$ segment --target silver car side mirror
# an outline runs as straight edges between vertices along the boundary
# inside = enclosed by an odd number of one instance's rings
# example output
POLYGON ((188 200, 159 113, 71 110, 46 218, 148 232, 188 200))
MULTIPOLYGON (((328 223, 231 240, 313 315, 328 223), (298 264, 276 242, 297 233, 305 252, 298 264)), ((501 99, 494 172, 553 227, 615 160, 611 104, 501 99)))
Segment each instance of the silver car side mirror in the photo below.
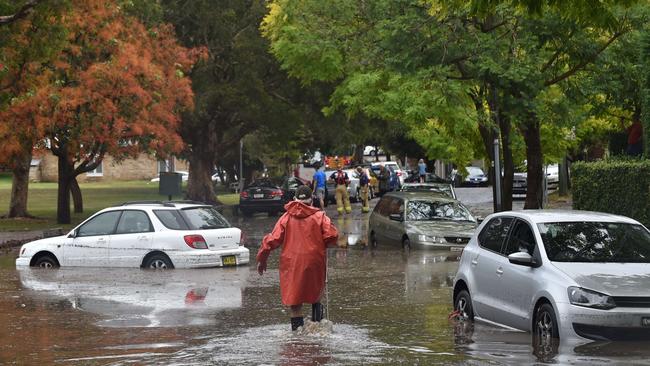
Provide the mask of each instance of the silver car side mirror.
POLYGON ((525 252, 517 252, 509 255, 508 258, 509 262, 513 264, 526 266, 531 267, 536 267, 537 265, 536 261, 535 260, 529 253, 525 252))
POLYGON ((75 238, 77 236, 77 232, 76 230, 72 230, 68 235, 68 238, 75 238))

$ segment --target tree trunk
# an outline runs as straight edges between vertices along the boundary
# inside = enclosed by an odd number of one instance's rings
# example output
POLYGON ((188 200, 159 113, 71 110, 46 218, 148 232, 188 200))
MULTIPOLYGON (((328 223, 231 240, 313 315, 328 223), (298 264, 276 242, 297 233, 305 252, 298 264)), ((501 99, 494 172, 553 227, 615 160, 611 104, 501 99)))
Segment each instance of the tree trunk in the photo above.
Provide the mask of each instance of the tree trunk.
POLYGON ((526 199, 524 209, 537 209, 542 208, 543 189, 542 185, 543 181, 542 168, 542 156, 540 132, 540 125, 536 115, 532 114, 528 118, 525 125, 522 127, 522 131, 526 145, 527 169, 527 188, 526 199))
POLYGON ((362 164, 363 162, 363 156, 365 148, 366 147, 362 144, 359 144, 355 146, 355 149, 353 158, 353 162, 357 164, 362 164))
POLYGON ((81 191, 78 183, 76 179, 76 177, 74 177, 71 181, 70 186, 73 202, 74 212, 77 213, 82 213, 83 211, 83 200, 81 191))
POLYGON ((208 203, 209 204, 218 204, 211 179, 212 172, 214 168, 214 159, 212 158, 213 154, 196 151, 189 156, 189 176, 186 197, 191 200, 208 203))
POLYGON ((73 164, 68 161, 66 147, 62 147, 58 157, 58 183, 57 206, 57 223, 62 224, 71 224, 70 198, 70 187, 71 183, 74 178, 73 173, 73 164))
POLYGON ((29 177, 29 171, 32 157, 30 152, 19 159, 16 159, 12 171, 13 175, 12 182, 11 199, 9 209, 8 217, 12 218, 19 217, 30 217, 27 212, 28 191, 29 177))

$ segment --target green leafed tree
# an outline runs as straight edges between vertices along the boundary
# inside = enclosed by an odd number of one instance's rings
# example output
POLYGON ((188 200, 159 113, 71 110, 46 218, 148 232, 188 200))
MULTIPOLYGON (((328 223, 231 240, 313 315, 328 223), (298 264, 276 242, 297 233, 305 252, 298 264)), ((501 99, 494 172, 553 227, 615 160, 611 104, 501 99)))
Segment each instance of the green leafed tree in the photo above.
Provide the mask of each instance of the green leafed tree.
POLYGON ((342 108, 351 113, 358 113, 425 126, 437 127, 435 133, 445 132, 443 140, 467 150, 468 145, 456 138, 472 139, 461 132, 478 130, 487 156, 491 157, 491 142, 496 137, 501 137, 505 169, 504 196, 509 197, 514 161, 511 143, 521 135, 525 144, 529 184, 525 208, 535 208, 541 206, 543 153, 542 134, 554 137, 568 135, 565 115, 576 108, 563 108, 558 97, 573 78, 582 73, 593 71, 588 69, 604 50, 624 34, 643 22, 643 13, 606 3, 608 20, 574 17, 559 4, 541 4, 538 12, 534 7, 522 11, 523 2, 498 2, 482 7, 471 3, 452 1, 386 1, 366 2, 276 0, 271 3, 262 28, 272 44, 272 51, 289 73, 308 83, 323 80, 338 83, 331 99, 332 108, 342 108))

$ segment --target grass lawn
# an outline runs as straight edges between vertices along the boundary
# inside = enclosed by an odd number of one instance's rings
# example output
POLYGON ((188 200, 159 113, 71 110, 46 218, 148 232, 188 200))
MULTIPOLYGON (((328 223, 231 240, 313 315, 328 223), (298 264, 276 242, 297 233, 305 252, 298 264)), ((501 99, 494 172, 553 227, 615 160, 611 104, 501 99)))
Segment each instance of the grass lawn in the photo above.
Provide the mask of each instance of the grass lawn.
MULTIPOLYGON (((72 225, 61 225, 56 223, 57 183, 29 183, 28 212, 38 219, 0 219, 0 231, 33 230, 60 227, 67 229, 74 226, 99 210, 117 204, 127 201, 142 200, 164 200, 168 198, 158 194, 158 184, 145 181, 114 181, 110 182, 103 182, 81 183, 80 187, 83 195, 84 213, 72 213, 72 225)), ((11 192, 11 174, 0 174, 0 213, 6 213, 9 207, 11 192)), ((226 205, 232 205, 238 203, 238 194, 218 194, 217 198, 226 205)), ((182 197, 174 197, 174 199, 182 199, 182 197)))

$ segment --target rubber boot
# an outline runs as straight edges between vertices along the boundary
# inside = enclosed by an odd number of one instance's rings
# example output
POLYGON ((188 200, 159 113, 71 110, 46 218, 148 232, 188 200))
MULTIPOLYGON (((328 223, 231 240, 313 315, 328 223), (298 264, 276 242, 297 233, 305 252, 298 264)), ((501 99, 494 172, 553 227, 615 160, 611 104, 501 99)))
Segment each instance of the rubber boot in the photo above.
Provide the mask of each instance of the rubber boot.
POLYGON ((319 303, 316 303, 312 304, 312 313, 311 320, 315 322, 320 322, 323 318, 323 308, 322 304, 318 302, 319 303))
POLYGON ((300 327, 304 326, 304 318, 302 317, 292 317, 291 320, 291 325, 292 331, 295 331, 300 327))

